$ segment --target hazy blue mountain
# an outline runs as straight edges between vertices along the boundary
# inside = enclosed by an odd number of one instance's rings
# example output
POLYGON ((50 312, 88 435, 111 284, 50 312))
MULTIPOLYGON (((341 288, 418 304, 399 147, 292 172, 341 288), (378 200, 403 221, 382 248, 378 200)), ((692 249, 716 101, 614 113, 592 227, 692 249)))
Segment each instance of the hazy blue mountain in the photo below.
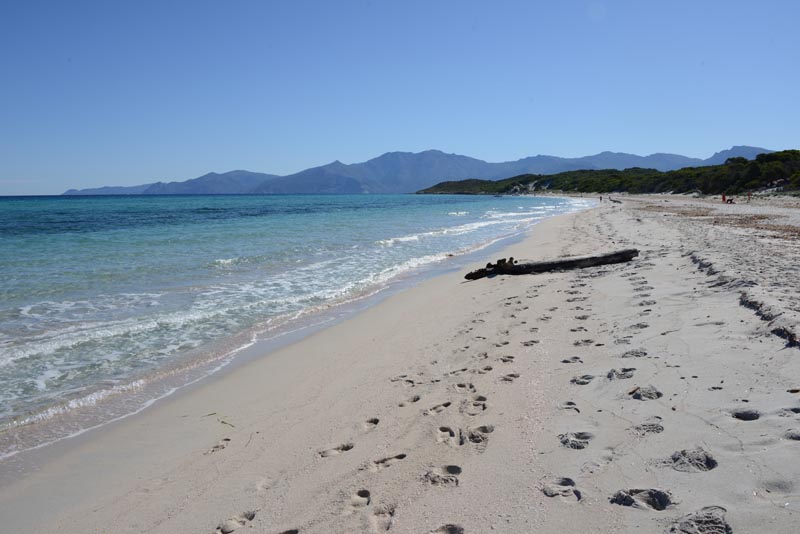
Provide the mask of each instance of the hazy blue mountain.
POLYGON ((359 194, 365 192, 359 180, 340 172, 340 167, 345 166, 337 161, 325 166, 313 168, 288 176, 275 178, 261 184, 251 191, 255 194, 359 194))
POLYGON ((399 193, 413 191, 419 184, 428 183, 440 176, 457 177, 466 177, 491 174, 494 164, 466 156, 454 154, 447 154, 438 150, 428 150, 420 153, 400 152, 390 152, 362 163, 341 166, 340 170, 357 179, 364 184, 365 192, 378 193, 399 193))
POLYGON ((577 158, 573 161, 579 162, 582 169, 623 169, 636 167, 643 168, 653 168, 662 171, 674 170, 685 167, 703 165, 703 160, 674 154, 658 153, 645 156, 623 153, 604 152, 595 155, 577 158))
POLYGON ((716 153, 712 156, 704 161, 704 165, 712 165, 723 164, 728 158, 735 157, 744 157, 751 160, 761 153, 771 153, 775 151, 756 147, 744 146, 735 146, 730 149, 724 150, 716 153))
POLYGON ((109 187, 66 191, 66 195, 127 194, 349 194, 374 193, 412 193, 443 181, 473 178, 498 179, 524 174, 554 174, 567 171, 587 169, 624 169, 636 167, 669 171, 686 167, 719 164, 731 157, 739 156, 753 159, 757 154, 772 151, 758 147, 736 146, 717 153, 705 160, 673 154, 659 153, 643 156, 614 152, 607 152, 576 158, 564 158, 546 155, 531 156, 514 161, 492 163, 462 155, 445 153, 438 150, 429 150, 417 153, 403 152, 391 152, 361 163, 345 164, 338 161, 285 176, 281 176, 244 171, 233 171, 221 174, 213 173, 182 182, 158 183, 129 187, 109 187))
POLYGON ((277 178, 279 176, 241 170, 237 170, 220 174, 212 172, 197 178, 181 182, 159 182, 152 184, 140 194, 251 194, 253 190, 266 181, 277 178))
POLYGON ((132 195, 143 194, 146 189, 154 184, 142 184, 144 185, 130 186, 107 186, 96 188, 90 188, 78 190, 76 189, 70 189, 63 193, 63 195, 132 195))

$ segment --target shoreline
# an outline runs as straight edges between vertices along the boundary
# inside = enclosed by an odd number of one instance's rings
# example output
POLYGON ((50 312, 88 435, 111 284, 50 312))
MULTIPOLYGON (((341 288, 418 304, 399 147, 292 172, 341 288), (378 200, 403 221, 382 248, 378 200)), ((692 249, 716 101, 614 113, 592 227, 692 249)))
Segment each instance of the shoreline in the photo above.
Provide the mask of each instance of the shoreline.
MULTIPOLYGON (((360 313, 391 295, 414 286, 427 279, 461 269, 472 261, 496 252, 523 239, 532 226, 523 231, 498 237, 465 249, 441 254, 442 258, 425 263, 411 270, 401 272, 361 293, 298 312, 292 316, 270 318, 267 324, 277 319, 277 326, 266 327, 262 324, 205 347, 193 351, 199 355, 210 350, 213 357, 184 357, 163 367, 115 386, 111 389, 101 389, 40 411, 21 419, 23 423, 3 430, 0 441, 26 443, 23 449, 6 453, 0 456, 0 462, 6 462, 27 451, 47 447, 133 416, 183 389, 208 379, 230 367, 241 365, 295 342, 322 329, 327 328, 360 313), (24 422, 31 418, 35 419, 32 423, 24 422), (93 400, 99 393, 100 401, 93 400)), ((1 472, 9 470, 0 468, 0 482, 4 478, 1 472)))
MULTIPOLYGON (((741 531, 790 532, 800 508, 795 465, 798 395, 789 392, 800 386, 800 368, 795 352, 749 309, 739 305, 738 287, 714 284, 751 280, 776 310, 788 294, 743 259, 759 256, 772 242, 759 234, 769 230, 721 224, 713 232, 749 233, 729 260, 725 239, 700 251, 715 273, 700 271, 688 251, 705 237, 693 215, 680 212, 699 205, 690 199, 626 197, 622 206, 612 205, 546 219, 499 255, 538 260, 636 246, 643 255, 632 263, 598 269, 464 282, 462 272, 441 275, 387 297, 368 310, 163 401, 136 416, 70 442, 68 450, 41 460, 35 473, 0 488, 0 512, 10 530, 42 532, 214 532, 220 524, 246 532, 444 532, 452 524, 467 531, 552 532, 566 529, 599 532, 658 532, 704 508, 707 513, 741 531), (689 472, 664 464, 673 452, 699 448, 713 456, 715 468, 689 472), (661 511, 632 489, 658 489, 670 497, 661 511), (632 507, 608 502, 619 490, 630 497, 632 507), (757 410, 757 421, 742 421, 731 414, 757 410), (651 392, 650 386, 662 395, 639 401, 630 392, 651 392), (649 208, 666 200, 674 205, 669 213, 649 208), (738 262, 739 273, 732 273, 729 262, 738 262)), ((797 256, 786 254, 784 269, 797 256)), ((782 319, 793 321, 792 309, 782 319)))

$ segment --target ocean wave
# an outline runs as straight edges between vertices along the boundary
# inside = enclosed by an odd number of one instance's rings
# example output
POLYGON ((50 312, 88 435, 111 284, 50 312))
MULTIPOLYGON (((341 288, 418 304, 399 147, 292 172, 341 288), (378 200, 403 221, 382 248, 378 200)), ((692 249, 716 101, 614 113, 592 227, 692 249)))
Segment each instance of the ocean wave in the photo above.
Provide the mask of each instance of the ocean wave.
POLYGON ((487 217, 490 220, 484 220, 446 228, 404 236, 394 237, 374 242, 383 246, 393 246, 400 243, 416 242, 424 238, 465 235, 490 226, 503 225, 517 226, 521 224, 528 224, 536 221, 541 218, 541 214, 531 212, 517 213, 491 215, 487 217))
POLYGON ((19 427, 47 420, 64 414, 73 412, 78 409, 94 406, 100 402, 112 396, 124 393, 138 390, 145 385, 145 380, 136 380, 130 383, 117 385, 110 388, 99 390, 84 396, 67 401, 47 408, 41 411, 0 425, 0 432, 19 427))
POLYGON ((424 236, 426 234, 415 234, 411 235, 385 239, 376 241, 376 244, 386 246, 392 246, 398 243, 410 242, 415 241, 419 241, 420 237, 424 236))

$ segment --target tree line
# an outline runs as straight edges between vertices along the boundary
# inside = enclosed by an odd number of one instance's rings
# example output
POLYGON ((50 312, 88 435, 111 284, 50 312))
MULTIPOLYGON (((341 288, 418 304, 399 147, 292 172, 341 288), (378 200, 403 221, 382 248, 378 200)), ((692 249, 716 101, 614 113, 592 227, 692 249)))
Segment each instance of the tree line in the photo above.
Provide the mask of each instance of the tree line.
POLYGON ((654 169, 634 168, 622 170, 585 170, 569 171, 551 175, 525 174, 497 181, 474 179, 444 182, 418 192, 424 194, 508 194, 552 190, 578 192, 615 193, 626 192, 636 194, 659 193, 698 193, 711 195, 723 193, 733 195, 775 188, 784 191, 800 190, 800 150, 786 150, 778 152, 760 154, 753 161, 740 157, 729 158, 723 165, 692 167, 663 172, 654 169))

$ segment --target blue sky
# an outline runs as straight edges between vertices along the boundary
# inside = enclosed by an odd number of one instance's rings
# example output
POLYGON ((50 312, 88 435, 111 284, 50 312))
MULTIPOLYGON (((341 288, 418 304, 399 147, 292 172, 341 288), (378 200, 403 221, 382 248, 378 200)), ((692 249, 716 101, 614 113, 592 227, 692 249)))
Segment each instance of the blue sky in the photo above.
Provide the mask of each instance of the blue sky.
POLYGON ((4 0, 0 5, 0 194, 57 194, 70 187, 91 187, 189 179, 211 171, 240 169, 287 174, 338 159, 351 164, 391 151, 418 151, 433 148, 499 162, 537 154, 580 156, 608 150, 643 154, 665 151, 703 158, 737 143, 777 149, 800 148, 800 31, 800 2, 793 1, 504 1, 434 0, 312 1, 66 1, 4 0))

